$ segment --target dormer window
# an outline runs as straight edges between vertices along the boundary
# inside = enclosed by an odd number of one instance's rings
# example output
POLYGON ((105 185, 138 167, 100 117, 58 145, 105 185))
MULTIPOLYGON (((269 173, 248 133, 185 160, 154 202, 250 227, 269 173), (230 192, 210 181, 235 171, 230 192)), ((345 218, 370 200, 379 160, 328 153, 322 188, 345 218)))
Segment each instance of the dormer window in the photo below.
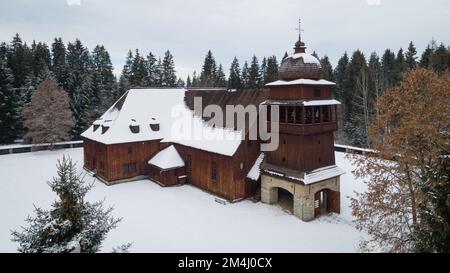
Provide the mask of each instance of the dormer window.
POLYGON ((135 119, 131 119, 131 122, 129 126, 130 130, 133 134, 136 134, 140 132, 140 127, 138 123, 137 123, 135 119))
POLYGON ((106 133, 110 127, 111 125, 112 120, 105 120, 102 125, 102 134, 106 133))
POLYGON ((150 124, 149 123, 151 130, 156 132, 160 130, 160 125, 159 121, 155 118, 153 117, 152 119, 151 117, 150 124))
POLYGON ((95 132, 102 124, 102 119, 98 119, 94 121, 93 126, 93 131, 95 132))

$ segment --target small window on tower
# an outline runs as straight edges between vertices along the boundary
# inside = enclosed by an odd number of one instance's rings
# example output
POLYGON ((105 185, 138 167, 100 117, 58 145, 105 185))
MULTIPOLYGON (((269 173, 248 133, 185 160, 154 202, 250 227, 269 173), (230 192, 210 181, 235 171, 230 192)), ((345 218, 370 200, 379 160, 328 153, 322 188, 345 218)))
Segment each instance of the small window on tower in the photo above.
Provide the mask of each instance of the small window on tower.
POLYGON ((286 107, 282 106, 280 106, 279 109, 280 113, 279 114, 279 121, 285 123, 287 119, 286 116, 286 107))

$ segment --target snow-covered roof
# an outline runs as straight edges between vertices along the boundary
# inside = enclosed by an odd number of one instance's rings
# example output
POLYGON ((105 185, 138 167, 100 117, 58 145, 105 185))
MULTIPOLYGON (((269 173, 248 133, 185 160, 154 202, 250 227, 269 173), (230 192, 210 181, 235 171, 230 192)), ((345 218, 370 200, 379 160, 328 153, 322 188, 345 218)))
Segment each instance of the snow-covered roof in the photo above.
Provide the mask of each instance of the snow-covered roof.
POLYGON ((264 153, 261 153, 250 170, 247 175, 247 178, 256 181, 260 178, 260 166, 264 159, 264 153))
POLYGON ((298 79, 289 81, 280 80, 266 84, 265 86, 279 86, 298 85, 317 85, 332 86, 336 84, 333 82, 322 79, 318 80, 308 79, 298 79))
POLYGON ((342 104, 338 101, 333 99, 331 100, 267 100, 261 103, 261 104, 266 105, 271 105, 300 106, 316 106, 333 105, 337 105, 342 104))
POLYGON ((333 99, 329 100, 315 100, 307 101, 303 102, 303 105, 306 106, 315 106, 332 105, 338 105, 342 104, 338 101, 333 99))
POLYGON ((155 140, 161 140, 164 142, 173 142, 211 152, 231 156, 236 152, 242 140, 241 132, 222 128, 213 128, 200 118, 196 117, 193 112, 185 105, 184 98, 186 90, 181 88, 174 88, 172 89, 131 89, 120 98, 117 103, 105 112, 100 118, 109 128, 105 133, 100 130, 93 130, 93 125, 81 134, 83 137, 106 144, 113 144, 155 140), (129 127, 133 120, 133 124, 139 124, 140 128, 139 132, 135 133, 131 132, 129 127), (159 124, 159 130, 152 130, 150 124, 159 124))
POLYGON ((148 163, 149 164, 156 166, 163 170, 177 168, 185 166, 184 160, 181 157, 176 149, 173 145, 170 145, 170 146, 162 150, 149 160, 148 163))
POLYGON ((306 53, 294 53, 294 54, 287 56, 285 59, 291 58, 294 59, 302 58, 304 63, 316 64, 320 66, 321 65, 319 60, 317 58, 310 54, 306 53))
POLYGON ((308 185, 317 182, 335 177, 339 176, 345 173, 345 171, 335 165, 331 165, 333 166, 329 166, 317 169, 310 172, 305 173, 303 180, 304 184, 308 185))

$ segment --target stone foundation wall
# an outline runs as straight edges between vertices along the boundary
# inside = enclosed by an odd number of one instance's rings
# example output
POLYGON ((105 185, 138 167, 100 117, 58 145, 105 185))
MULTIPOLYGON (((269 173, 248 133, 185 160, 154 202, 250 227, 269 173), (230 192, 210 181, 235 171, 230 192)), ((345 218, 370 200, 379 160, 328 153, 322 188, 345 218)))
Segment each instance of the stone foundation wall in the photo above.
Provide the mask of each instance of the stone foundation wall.
POLYGON ((309 185, 304 185, 286 180, 281 177, 279 178, 262 174, 261 179, 261 202, 269 204, 274 204, 278 202, 278 192, 277 188, 283 188, 293 194, 293 203, 294 215, 304 221, 309 221, 314 219, 314 195, 315 193, 324 189, 329 189, 333 191, 340 192, 340 178, 336 177, 331 179, 325 180, 309 185))

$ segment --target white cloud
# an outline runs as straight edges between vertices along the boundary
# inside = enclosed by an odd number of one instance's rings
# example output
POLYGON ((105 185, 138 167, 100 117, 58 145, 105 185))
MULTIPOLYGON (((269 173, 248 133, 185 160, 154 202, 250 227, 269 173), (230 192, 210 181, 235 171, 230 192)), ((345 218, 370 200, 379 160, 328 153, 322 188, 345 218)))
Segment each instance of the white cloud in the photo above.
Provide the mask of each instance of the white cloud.
POLYGON ((69 6, 78 5, 78 6, 81 5, 81 0, 66 0, 66 2, 69 6))
POLYGON ((366 3, 370 6, 380 6, 381 4, 381 0, 366 0, 366 3))

